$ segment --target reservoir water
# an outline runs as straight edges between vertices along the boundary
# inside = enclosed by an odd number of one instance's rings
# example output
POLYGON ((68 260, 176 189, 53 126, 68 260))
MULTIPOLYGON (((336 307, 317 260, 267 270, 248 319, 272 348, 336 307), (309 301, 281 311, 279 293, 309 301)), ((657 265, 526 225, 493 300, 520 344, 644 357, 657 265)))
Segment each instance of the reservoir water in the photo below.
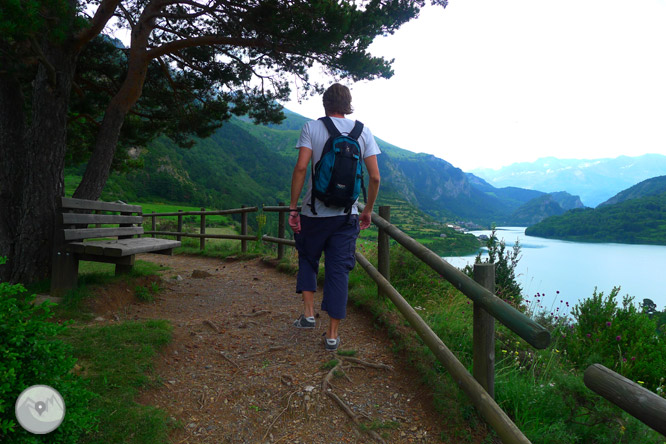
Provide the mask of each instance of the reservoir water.
MULTIPOLYGON (((617 300, 619 304, 624 295, 628 294, 634 297, 634 303, 641 303, 645 297, 651 299, 660 311, 666 308, 666 246, 638 245, 607 243, 585 243, 564 241, 526 236, 524 227, 498 227, 496 234, 499 239, 504 239, 508 250, 512 247, 517 239, 521 245, 521 257, 516 270, 518 280, 522 287, 524 296, 529 299, 538 293, 545 308, 560 306, 560 300, 573 305, 579 300, 592 296, 595 287, 607 296, 615 285, 621 287, 617 300)), ((476 254, 463 257, 443 257, 452 265, 460 268, 468 264, 473 264, 476 254)), ((472 231, 477 236, 483 234, 490 235, 491 231, 472 231)), ((484 250, 483 258, 488 257, 484 250)))

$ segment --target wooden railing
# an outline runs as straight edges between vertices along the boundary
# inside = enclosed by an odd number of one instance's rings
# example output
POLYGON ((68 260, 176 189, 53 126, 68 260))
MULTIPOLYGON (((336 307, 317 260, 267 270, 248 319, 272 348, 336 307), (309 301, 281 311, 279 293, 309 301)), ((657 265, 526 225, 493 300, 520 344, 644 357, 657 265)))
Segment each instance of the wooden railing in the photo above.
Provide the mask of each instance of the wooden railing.
POLYGON ((617 373, 599 364, 593 364, 587 368, 584 374, 584 383, 588 388, 616 405, 658 432, 666 436, 666 399, 665 399, 617 373))
POLYGON ((151 231, 144 231, 144 234, 153 236, 160 235, 175 236, 176 240, 180 241, 182 237, 191 237, 200 239, 200 249, 204 251, 206 239, 232 239, 241 241, 241 252, 247 252, 247 241, 258 241, 257 236, 247 235, 248 227, 247 214, 251 212, 258 212, 258 207, 247 207, 243 206, 239 209, 219 210, 207 211, 203 208, 199 211, 184 211, 157 213, 144 214, 143 218, 151 218, 151 231), (225 234, 206 234, 206 216, 225 215, 231 215, 234 214, 241 214, 241 235, 225 234), (156 227, 157 225, 156 221, 157 217, 170 217, 177 216, 177 231, 173 232, 169 231, 157 231, 156 227), (193 233, 183 232, 183 216, 200 216, 200 233, 193 233))

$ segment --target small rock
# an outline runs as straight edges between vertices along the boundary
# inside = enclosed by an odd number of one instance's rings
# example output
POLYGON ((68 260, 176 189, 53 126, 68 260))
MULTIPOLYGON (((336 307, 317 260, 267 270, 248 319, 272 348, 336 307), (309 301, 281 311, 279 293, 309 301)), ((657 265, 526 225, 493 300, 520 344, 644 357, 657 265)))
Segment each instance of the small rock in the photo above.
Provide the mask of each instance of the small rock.
POLYGON ((312 392, 314 390, 314 386, 307 385, 304 389, 307 392, 312 392))
POLYGON ((100 322, 106 320, 103 317, 99 316, 100 317, 97 317, 93 320, 100 322))
POLYGON ((176 383, 176 381, 174 380, 169 380, 168 382, 173 385, 177 384, 176 383))
POLYGON ((211 274, 206 271, 202 270, 193 270, 191 277, 194 278, 199 279, 206 278, 211 276, 211 274))
POLYGON ((212 365, 207 365, 206 364, 205 369, 211 369, 212 367, 212 365))
POLYGON ((183 281, 183 280, 182 276, 178 275, 175 278, 176 281, 183 281))
POLYGON ((193 423, 188 424, 188 428, 194 429, 195 427, 196 429, 197 424, 193 422, 193 423))

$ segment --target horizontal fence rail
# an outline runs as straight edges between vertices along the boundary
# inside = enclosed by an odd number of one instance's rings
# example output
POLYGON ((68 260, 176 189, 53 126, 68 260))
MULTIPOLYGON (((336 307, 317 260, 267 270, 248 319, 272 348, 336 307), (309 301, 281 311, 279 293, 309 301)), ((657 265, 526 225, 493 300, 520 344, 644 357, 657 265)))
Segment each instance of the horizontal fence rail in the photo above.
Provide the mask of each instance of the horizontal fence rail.
POLYGON ((258 240, 257 236, 249 235, 218 234, 211 234, 205 233, 201 234, 197 233, 180 232, 160 231, 144 231, 144 234, 177 236, 197 238, 225 239, 238 240, 245 240, 256 241, 258 240))
MULTIPOLYGON (((384 230, 395 240, 438 273, 474 302, 478 304, 495 318, 537 349, 545 349, 550 344, 550 333, 542 326, 511 306, 453 266, 449 264, 436 254, 375 213, 372 213, 372 220, 375 225, 384 230)), ((364 207, 360 203, 358 207, 364 207)))
POLYGON ((464 366, 403 297, 360 252, 355 252, 356 259, 372 279, 381 287, 382 291, 395 305, 428 347, 445 367, 456 382, 469 397, 482 416, 497 433, 504 443, 510 444, 517 443, 531 443, 493 399, 467 370, 464 366))
POLYGON ((152 222, 152 229, 143 233, 155 237, 156 235, 167 236, 175 236, 178 241, 183 237, 200 238, 200 250, 205 250, 205 239, 218 239, 241 240, 241 252, 245 253, 247 250, 247 241, 258 241, 257 236, 247 235, 247 229, 248 225, 247 218, 247 213, 258 211, 258 207, 248 207, 242 206, 241 208, 224 210, 211 210, 207 211, 203 208, 199 211, 184 211, 157 213, 143 214, 143 218, 151 218, 152 222), (206 216, 232 215, 230 214, 241 214, 241 235, 229 234, 206 234, 206 216), (160 231, 156 229, 156 217, 177 216, 177 231, 160 231), (183 216, 200 216, 200 233, 189 233, 183 231, 183 216))
POLYGON ((251 212, 257 212, 259 207, 243 207, 245 208, 229 209, 228 210, 192 211, 169 212, 163 213, 155 213, 143 214, 144 218, 156 216, 162 217, 163 216, 196 216, 205 215, 209 216, 214 215, 223 215, 244 213, 251 212))
POLYGON ((658 395, 600 364, 593 364, 584 371, 584 383, 588 388, 611 402, 658 432, 666 436, 666 400, 658 395))

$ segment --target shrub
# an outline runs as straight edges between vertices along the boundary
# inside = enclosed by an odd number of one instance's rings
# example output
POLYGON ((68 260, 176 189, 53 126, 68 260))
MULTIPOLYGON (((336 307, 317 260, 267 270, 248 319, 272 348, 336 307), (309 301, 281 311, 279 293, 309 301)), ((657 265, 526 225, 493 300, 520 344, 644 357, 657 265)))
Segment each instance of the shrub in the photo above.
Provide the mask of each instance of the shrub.
POLYGON ((582 300, 570 312, 576 323, 563 328, 561 332, 569 360, 578 368, 584 370, 588 365, 599 363, 654 391, 658 388, 666 365, 666 342, 663 335, 658 335, 656 320, 641 311, 633 302, 633 297, 624 296, 621 306, 615 301, 621 288, 615 287, 607 296, 595 290, 591 298, 582 300))
POLYGON ((95 429, 97 423, 96 412, 88 410, 88 404, 94 395, 85 388, 82 380, 71 372, 75 363, 69 346, 55 338, 66 327, 47 321, 53 315, 50 309, 51 303, 45 302, 39 305, 33 303, 35 296, 29 295, 23 286, 0 283, 0 443, 77 443, 88 432, 95 429), (14 414, 14 405, 21 392, 30 386, 39 384, 49 385, 57 390, 64 398, 66 405, 66 415, 60 427, 47 435, 34 435, 27 432, 17 424, 14 414))
MULTIPOLYGON (((491 234, 486 244, 488 251, 488 258, 483 262, 481 258, 481 252, 476 256, 475 263, 495 263, 495 283, 496 289, 495 294, 499 297, 518 306, 522 301, 522 288, 518 282, 515 273, 516 268, 521 258, 520 254, 522 247, 517 239, 512 249, 507 251, 504 239, 498 241, 494 225, 491 234)), ((473 277, 473 266, 468 265, 463 270, 468 276, 473 277)))

